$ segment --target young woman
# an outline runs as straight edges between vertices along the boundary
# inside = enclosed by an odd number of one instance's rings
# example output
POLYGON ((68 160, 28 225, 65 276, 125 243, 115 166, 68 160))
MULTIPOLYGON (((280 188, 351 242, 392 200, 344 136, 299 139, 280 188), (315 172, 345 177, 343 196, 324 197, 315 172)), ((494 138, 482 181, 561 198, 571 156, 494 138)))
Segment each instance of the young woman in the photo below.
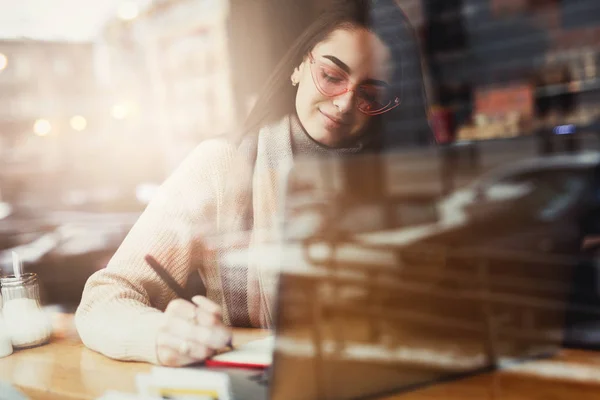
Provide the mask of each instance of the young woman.
POLYGON ((90 348, 117 359, 143 361, 172 366, 184 365, 203 360, 227 344, 231 334, 228 326, 271 327, 277 274, 261 268, 261 255, 251 251, 253 247, 277 238, 280 215, 277 205, 283 194, 280 185, 295 156, 322 156, 339 157, 360 152, 379 152, 426 124, 425 109, 419 53, 409 24, 394 0, 348 0, 336 2, 306 30, 279 65, 253 109, 241 134, 234 138, 209 140, 199 145, 166 182, 131 231, 106 268, 94 274, 87 283, 76 316, 77 328, 84 343, 90 348), (193 274, 199 274, 206 289, 206 296, 194 296, 195 306, 179 298, 145 261, 145 255, 152 255, 182 287, 193 274), (241 247, 250 249, 247 263, 233 268, 219 266, 228 249, 241 247))

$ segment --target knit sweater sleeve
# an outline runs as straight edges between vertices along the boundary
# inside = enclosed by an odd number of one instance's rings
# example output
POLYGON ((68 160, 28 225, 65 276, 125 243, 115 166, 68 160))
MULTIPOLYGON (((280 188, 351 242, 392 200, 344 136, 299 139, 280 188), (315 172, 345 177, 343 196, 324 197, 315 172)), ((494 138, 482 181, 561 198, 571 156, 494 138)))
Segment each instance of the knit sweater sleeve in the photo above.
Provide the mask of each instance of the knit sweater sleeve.
POLYGON ((92 275, 87 281, 75 318, 76 326, 84 345, 111 358, 157 363, 156 339, 162 312, 175 295, 169 288, 144 261, 145 255, 151 254, 183 287, 194 270, 194 258, 199 255, 203 224, 210 220, 208 213, 214 213, 217 199, 221 194, 219 181, 231 164, 233 150, 225 141, 209 140, 199 145, 161 186, 158 192, 131 230, 106 267, 92 275))

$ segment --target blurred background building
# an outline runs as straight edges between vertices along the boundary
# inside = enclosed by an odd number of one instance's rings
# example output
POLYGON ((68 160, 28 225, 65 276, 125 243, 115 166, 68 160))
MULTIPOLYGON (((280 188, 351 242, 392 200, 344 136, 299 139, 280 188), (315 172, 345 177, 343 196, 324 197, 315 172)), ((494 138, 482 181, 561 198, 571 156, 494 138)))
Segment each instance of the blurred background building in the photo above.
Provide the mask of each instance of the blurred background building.
POLYGON ((45 186, 44 182, 52 181, 57 185, 65 175, 70 176, 81 162, 78 152, 86 148, 76 149, 74 144, 83 136, 100 135, 103 121, 103 99, 95 77, 93 61, 94 47, 92 43, 70 43, 20 39, 0 40, 0 165, 0 180, 4 195, 8 199, 28 194, 53 193, 52 188, 45 186))

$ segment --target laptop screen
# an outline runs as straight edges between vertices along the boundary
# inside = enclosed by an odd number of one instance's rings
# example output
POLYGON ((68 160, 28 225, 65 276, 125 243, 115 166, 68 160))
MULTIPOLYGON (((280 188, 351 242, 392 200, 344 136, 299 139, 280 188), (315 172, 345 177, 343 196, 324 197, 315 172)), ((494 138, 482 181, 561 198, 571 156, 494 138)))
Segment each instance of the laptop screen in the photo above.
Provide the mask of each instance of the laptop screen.
MULTIPOLYGON (((359 399, 408 390, 556 353, 564 341, 566 311, 572 288, 572 273, 587 261, 582 251, 582 223, 594 207, 600 154, 593 152, 540 156, 533 138, 430 147, 375 156, 370 155, 298 160, 290 174, 286 204, 286 233, 279 290, 276 345, 271 393, 272 399, 359 399)), ((597 309, 579 305, 573 309, 597 320, 597 309)))

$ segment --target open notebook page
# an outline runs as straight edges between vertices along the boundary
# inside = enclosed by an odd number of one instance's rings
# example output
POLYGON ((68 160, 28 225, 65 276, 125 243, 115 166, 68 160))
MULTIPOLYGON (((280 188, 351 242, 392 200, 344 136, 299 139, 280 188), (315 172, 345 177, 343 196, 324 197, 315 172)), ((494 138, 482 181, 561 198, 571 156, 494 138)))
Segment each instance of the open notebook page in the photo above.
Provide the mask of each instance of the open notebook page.
POLYGON ((248 368, 265 368, 271 365, 273 357, 274 345, 274 335, 269 337, 252 341, 240 346, 234 348, 234 350, 219 354, 206 361, 206 366, 222 366, 248 368))

